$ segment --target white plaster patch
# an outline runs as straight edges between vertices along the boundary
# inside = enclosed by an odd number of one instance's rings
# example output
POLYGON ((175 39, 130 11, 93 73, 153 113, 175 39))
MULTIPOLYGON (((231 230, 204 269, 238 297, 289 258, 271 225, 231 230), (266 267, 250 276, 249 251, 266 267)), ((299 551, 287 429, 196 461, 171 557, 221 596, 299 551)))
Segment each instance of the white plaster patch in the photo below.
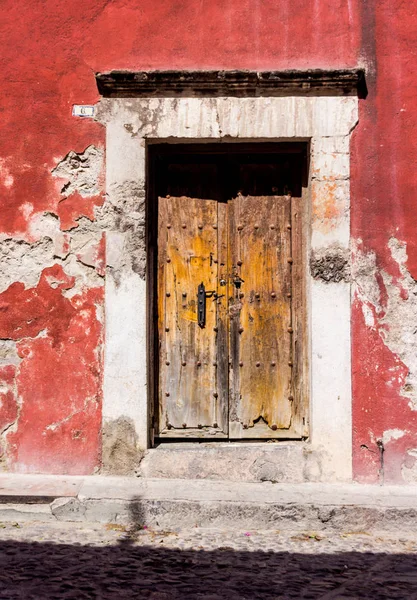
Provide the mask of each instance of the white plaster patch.
POLYGON ((60 232, 59 225, 59 221, 57 216, 50 213, 36 213, 30 220, 28 229, 31 240, 32 239, 38 240, 43 237, 48 237, 52 240, 56 234, 60 232))
POLYGON ((361 307, 366 327, 372 328, 376 325, 375 324, 374 314, 370 306, 364 302, 362 302, 361 307))
POLYGON ((54 177, 62 179, 66 182, 61 190, 61 194, 68 196, 77 191, 81 196, 86 197, 96 196, 100 193, 99 184, 99 177, 102 169, 104 154, 101 149, 91 145, 86 148, 83 153, 77 153, 71 150, 64 159, 60 161, 52 171, 54 177))
POLYGON ((27 287, 33 287, 37 285, 41 273, 43 269, 51 266, 55 263, 53 256, 53 244, 50 238, 44 238, 35 244, 31 244, 22 240, 4 239, 0 245, 0 263, 2 267, 0 271, 0 293, 6 289, 13 283, 19 281, 24 282, 27 287))
POLYGON ((75 285, 67 290, 63 290, 62 293, 65 297, 70 298, 78 294, 82 293, 84 289, 97 287, 101 287, 104 285, 103 278, 98 274, 94 268, 83 264, 72 254, 63 262, 64 269, 66 274, 75 278, 75 285))
POLYGON ((9 365, 17 365, 21 362, 21 358, 18 355, 16 347, 16 342, 13 340, 0 340, 0 366, 9 365))
POLYGON ((393 440, 397 440, 401 438, 405 435, 405 432, 399 429, 388 429, 390 430, 385 430, 383 433, 382 439, 384 446, 393 440))
POLYGON ((99 287, 103 285, 103 278, 98 275, 94 268, 81 264, 74 255, 70 255, 65 249, 66 244, 65 239, 61 248, 64 257, 60 258, 57 254, 59 238, 52 240, 50 236, 46 236, 34 243, 9 238, 3 239, 0 245, 0 262, 2 266, 0 273, 0 293, 7 289, 10 285, 16 282, 23 282, 26 288, 35 287, 38 283, 43 270, 56 264, 61 264, 68 276, 75 276, 75 286, 68 290, 64 290, 63 294, 69 297, 81 292, 83 288, 99 287))
POLYGON ((312 435, 313 445, 321 444, 325 452, 325 470, 331 479, 351 479, 352 419, 351 396, 351 367, 350 344, 342 343, 350 338, 350 284, 343 282, 336 284, 327 284, 320 281, 313 281, 311 285, 311 322, 312 354, 311 358, 312 402, 311 410, 312 416, 312 435))
POLYGON ((6 163, 7 163, 6 159, 0 158, 0 182, 2 185, 8 189, 12 187, 14 183, 14 178, 11 172, 6 163))
POLYGON ((404 482, 409 484, 413 484, 417 483, 417 449, 409 449, 406 454, 410 457, 409 461, 405 460, 402 466, 401 472, 404 482), (409 462, 411 464, 406 464, 409 462))
POLYGON ((148 431, 148 424, 146 356, 147 349, 146 336, 146 284, 137 274, 131 273, 129 277, 124 276, 120 284, 116 283, 110 273, 106 279, 106 334, 104 388, 103 418, 105 422, 115 420, 122 416, 131 419, 135 425, 139 441, 139 446, 143 449, 147 447, 148 431))
POLYGON ((59 220, 57 216, 50 213, 36 213, 29 222, 28 232, 31 239, 37 241, 41 240, 43 238, 49 238, 53 243, 53 256, 64 260, 69 255, 70 246, 69 242, 70 234, 61 231, 59 227, 59 220))
POLYGON ((379 314, 382 310, 380 303, 381 292, 378 284, 377 275, 376 255, 373 251, 365 253, 361 250, 361 241, 353 241, 351 242, 353 259, 352 262, 352 276, 353 290, 362 303, 368 306, 368 308, 372 307, 379 314))
POLYGON ((29 218, 33 212, 34 208, 32 203, 28 202, 24 202, 19 208, 20 211, 23 215, 26 220, 29 219, 29 218))

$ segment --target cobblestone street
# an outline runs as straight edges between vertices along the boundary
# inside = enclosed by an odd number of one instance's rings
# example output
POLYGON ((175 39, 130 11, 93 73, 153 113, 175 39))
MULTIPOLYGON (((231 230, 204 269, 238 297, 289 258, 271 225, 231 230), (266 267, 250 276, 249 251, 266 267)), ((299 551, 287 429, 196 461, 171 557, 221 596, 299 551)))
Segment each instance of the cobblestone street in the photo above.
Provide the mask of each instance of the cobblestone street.
POLYGON ((0 523, 0 598, 5 599, 102 599, 149 598, 155 600, 168 600, 184 598, 209 600, 301 598, 320 599, 394 599, 417 598, 417 535, 372 535, 365 532, 346 532, 342 533, 229 531, 192 529, 186 532, 155 532, 148 530, 131 530, 119 525, 103 525, 79 523, 23 523, 0 523))

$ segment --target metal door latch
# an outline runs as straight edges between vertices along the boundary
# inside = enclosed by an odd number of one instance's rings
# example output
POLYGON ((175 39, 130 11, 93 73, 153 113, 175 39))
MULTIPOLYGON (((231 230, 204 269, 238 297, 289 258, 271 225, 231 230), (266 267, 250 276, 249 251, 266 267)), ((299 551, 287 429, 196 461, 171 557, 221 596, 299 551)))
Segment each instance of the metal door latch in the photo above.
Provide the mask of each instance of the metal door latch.
POLYGON ((209 297, 215 296, 216 292, 214 291, 206 291, 203 282, 198 286, 198 291, 197 295, 198 301, 197 307, 198 319, 198 325, 202 328, 204 328, 206 324, 206 298, 211 298, 209 297))

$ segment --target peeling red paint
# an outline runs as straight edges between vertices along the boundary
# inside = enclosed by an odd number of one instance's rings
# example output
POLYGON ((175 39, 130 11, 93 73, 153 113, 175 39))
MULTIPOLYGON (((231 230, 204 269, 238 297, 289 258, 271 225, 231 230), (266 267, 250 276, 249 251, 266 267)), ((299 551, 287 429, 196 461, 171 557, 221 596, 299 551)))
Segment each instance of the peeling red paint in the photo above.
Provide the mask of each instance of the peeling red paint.
POLYGON ((13 394, 12 386, 13 386, 16 368, 14 365, 7 365, 0 368, 0 379, 2 390, 6 389, 8 391, 2 391, 0 394, 0 399, 2 408, 0 426, 0 430, 12 422, 16 416, 17 412, 15 408, 15 399, 12 400, 13 394))
POLYGON ((66 231, 78 227, 77 219, 84 216, 93 221, 94 219, 94 208, 103 205, 103 200, 102 196, 88 197, 83 197, 77 192, 75 192, 68 197, 61 200, 57 206, 56 213, 60 219, 60 226, 61 230, 66 231))
MULTIPOLYGON (((369 97, 360 103, 359 126, 353 134, 351 181, 351 232, 354 239, 362 239, 366 251, 376 252, 378 269, 392 276, 392 285, 399 286, 402 299, 407 302, 407 295, 402 289, 400 267, 393 259, 387 243, 392 236, 406 243, 408 258, 407 267, 413 277, 417 277, 417 213, 414 206, 417 187, 417 174, 412 166, 417 152, 417 111, 414 99, 417 92, 417 82, 410 67, 415 58, 415 18, 417 3, 384 0, 377 2, 373 0, 362 5, 362 54, 369 67, 368 77, 369 97)), ((384 450, 384 468, 383 479, 386 483, 403 482, 402 467, 412 461, 408 452, 417 446, 417 412, 411 409, 402 392, 408 369, 384 343, 383 332, 367 327, 364 322, 360 302, 356 301, 352 309, 353 417, 354 424, 353 439, 354 459, 353 464, 355 479, 365 482, 375 482, 379 480, 380 461, 375 440, 382 439, 384 430, 397 429, 405 433, 400 439, 388 442, 384 450), (392 377, 393 372, 399 373, 397 378, 392 377)), ((381 295, 385 295, 384 286, 380 280, 381 295)), ((386 306, 386 300, 382 296, 381 303, 386 306)))
MULTIPOLYGON (((7 365, 0 368, 0 389, 2 390, 0 393, 0 433, 4 432, 9 427, 17 420, 18 410, 17 400, 15 386, 15 379, 16 367, 13 365, 7 365)), ((4 458, 3 453, 5 453, 0 441, 0 461, 4 458)))
MULTIPOLYGON (((353 362, 353 382, 354 386, 353 403, 354 426, 353 431, 353 458, 356 479, 361 482, 376 483, 403 483, 403 467, 411 469, 416 459, 409 456, 408 451, 417 448, 417 410, 412 409, 408 399, 404 394, 409 368, 398 356, 389 349, 388 336, 392 325, 380 321, 385 318, 388 300, 388 293, 381 274, 377 271, 375 279, 380 290, 379 300, 381 308, 377 311, 372 305, 367 307, 372 311, 374 322, 372 326, 364 322, 362 307, 363 298, 356 297, 352 307, 353 340, 360 338, 361 344, 354 347, 353 362), (399 439, 384 440, 386 432, 400 431, 399 439)), ((407 300, 403 293, 401 284, 397 283, 399 295, 403 302, 407 300)))
POLYGON ((37 286, 26 290, 22 283, 15 283, 0 295, 0 337, 17 340, 18 355, 23 359, 15 374, 15 384, 21 405, 16 430, 7 435, 7 461, 14 470, 22 472, 42 472, 75 474, 90 473, 99 465, 100 448, 99 441, 101 422, 101 357, 102 327, 97 317, 97 306, 103 302, 103 288, 89 289, 68 299, 62 293, 73 288, 75 279, 66 275, 61 266, 56 265, 49 269, 45 269, 37 286))
MULTIPOLYGON (((384 431, 396 428, 399 422, 403 423, 406 416, 412 417, 412 411, 408 408, 406 399, 400 395, 398 388, 401 388, 407 374, 407 368, 400 361, 394 361, 391 353, 384 343, 377 329, 365 327, 360 303, 356 301, 353 305, 353 337, 361 335, 361 345, 355 348, 353 374, 353 382, 361 381, 361 394, 353 393, 353 412, 354 416, 353 435, 354 443, 353 448, 356 479, 361 482, 378 483, 383 478, 386 483, 401 482, 401 470, 392 469, 393 451, 398 452, 398 447, 405 443, 408 436, 398 441, 393 449, 391 442, 384 450, 384 472, 381 474, 381 452, 377 442, 383 439, 384 431), (401 381, 395 386, 391 385, 393 372, 380 374, 381 367, 395 368, 395 376, 401 381)), ((417 412, 412 420, 417 429, 417 412)), ((412 431, 413 425, 408 422, 408 426, 412 431)))

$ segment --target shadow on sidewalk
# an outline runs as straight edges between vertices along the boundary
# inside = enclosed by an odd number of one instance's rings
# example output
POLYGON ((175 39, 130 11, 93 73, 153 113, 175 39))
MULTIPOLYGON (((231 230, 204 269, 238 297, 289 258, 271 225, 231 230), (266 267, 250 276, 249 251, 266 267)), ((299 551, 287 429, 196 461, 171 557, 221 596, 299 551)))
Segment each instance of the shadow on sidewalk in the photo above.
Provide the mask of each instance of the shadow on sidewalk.
POLYGON ((139 500, 134 500, 130 508, 133 525, 128 534, 111 546, 74 545, 63 543, 0 541, 0 599, 7 599, 130 599, 175 600, 179 599, 206 600, 268 600, 285 598, 336 599, 340 600, 363 598, 371 600, 390 599, 417 599, 417 556, 408 554, 385 554, 352 552, 324 553, 322 545, 317 545, 318 553, 314 553, 314 540, 309 554, 284 552, 234 550, 226 546, 212 551, 164 548, 158 537, 153 546, 136 545, 144 519, 144 514, 139 500))
POLYGON ((116 546, 101 547, 7 541, 0 543, 0 599, 77 599, 90 598, 101 599, 150 598, 156 600, 167 600, 184 598, 209 600, 220 599, 268 599, 289 598, 352 599, 356 598, 377 599, 406 599, 417 598, 417 560, 415 556, 352 553, 330 554, 302 554, 236 551, 222 547, 214 551, 169 549, 123 544, 116 546))

